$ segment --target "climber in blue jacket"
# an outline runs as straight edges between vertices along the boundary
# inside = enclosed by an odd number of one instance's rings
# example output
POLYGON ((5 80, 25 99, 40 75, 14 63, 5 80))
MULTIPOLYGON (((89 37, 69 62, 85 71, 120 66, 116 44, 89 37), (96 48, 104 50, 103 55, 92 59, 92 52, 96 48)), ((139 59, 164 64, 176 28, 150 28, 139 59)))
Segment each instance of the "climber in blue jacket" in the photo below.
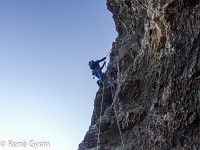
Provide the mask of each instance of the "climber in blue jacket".
POLYGON ((92 69, 92 74, 98 78, 99 80, 98 79, 97 83, 99 86, 103 86, 103 81, 104 77, 103 79, 103 74, 101 70, 102 70, 105 65, 105 61, 104 63, 101 68, 99 64, 99 63, 105 60, 107 58, 105 57, 100 60, 94 61, 93 60, 88 62, 90 63, 89 64, 91 71, 92 69))

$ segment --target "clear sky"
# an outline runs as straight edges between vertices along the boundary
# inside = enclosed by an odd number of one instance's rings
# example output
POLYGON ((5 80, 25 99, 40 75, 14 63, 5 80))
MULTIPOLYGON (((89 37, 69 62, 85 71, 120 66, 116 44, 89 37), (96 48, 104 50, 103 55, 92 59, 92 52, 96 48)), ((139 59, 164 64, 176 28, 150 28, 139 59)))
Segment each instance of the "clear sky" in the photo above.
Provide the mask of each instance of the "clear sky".
MULTIPOLYGON (((95 80, 93 80, 88 65, 89 60, 94 59, 94 60, 103 58, 111 48, 112 44, 117 35, 112 15, 107 9, 106 4, 106 0, 0 0, 0 117, 1 121, 0 126, 0 142, 3 140, 12 140, 16 142, 35 140, 36 142, 45 141, 50 142, 51 147, 47 149, 43 148, 39 148, 36 150, 77 150, 78 144, 82 141, 87 130, 90 124, 92 114, 95 95, 98 88, 95 80)), ((13 150, 8 145, 5 149, 13 150)), ((24 150, 27 148, 20 147, 24 150)))

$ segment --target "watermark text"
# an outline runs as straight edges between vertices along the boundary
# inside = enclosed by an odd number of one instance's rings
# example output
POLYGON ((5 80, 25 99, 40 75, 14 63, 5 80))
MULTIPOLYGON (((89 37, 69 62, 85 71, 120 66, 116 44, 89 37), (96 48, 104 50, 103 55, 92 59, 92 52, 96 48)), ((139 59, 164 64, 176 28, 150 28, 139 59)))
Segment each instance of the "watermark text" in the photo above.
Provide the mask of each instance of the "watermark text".
POLYGON ((0 140, 0 148, 2 147, 17 148, 32 148, 36 149, 41 148, 39 149, 44 148, 50 148, 50 142, 48 142, 44 140, 40 141, 30 140, 17 141, 11 140, 0 140))

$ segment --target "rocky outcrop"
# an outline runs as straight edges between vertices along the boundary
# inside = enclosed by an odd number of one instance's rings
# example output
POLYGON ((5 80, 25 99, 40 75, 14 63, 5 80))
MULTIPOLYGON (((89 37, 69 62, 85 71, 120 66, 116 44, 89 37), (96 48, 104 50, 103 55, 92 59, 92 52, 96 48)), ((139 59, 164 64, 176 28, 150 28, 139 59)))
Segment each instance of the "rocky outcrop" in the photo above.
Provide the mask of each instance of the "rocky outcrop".
MULTIPOLYGON (((110 56, 110 61, 105 74, 105 90, 102 119, 99 150, 122 150, 123 149, 122 139, 124 144, 126 150, 167 150, 171 149, 180 150, 195 150, 200 149, 200 0, 107 0, 107 4, 108 10, 112 12, 118 34, 118 36, 113 44, 110 56), (120 137, 119 126, 121 130, 122 138, 120 137)), ((83 141, 79 146, 79 150, 96 150, 98 130, 102 93, 102 88, 100 88, 96 96, 94 103, 94 109, 90 127, 83 141)))

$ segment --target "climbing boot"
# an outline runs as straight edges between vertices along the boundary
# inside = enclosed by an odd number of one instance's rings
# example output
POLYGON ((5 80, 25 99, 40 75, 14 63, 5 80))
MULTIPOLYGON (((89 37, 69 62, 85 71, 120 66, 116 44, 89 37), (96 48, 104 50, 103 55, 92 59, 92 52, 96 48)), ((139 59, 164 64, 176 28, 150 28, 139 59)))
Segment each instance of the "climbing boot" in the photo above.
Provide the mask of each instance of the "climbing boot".
POLYGON ((98 79, 97 83, 99 87, 103 87, 103 84, 98 82, 100 81, 98 79))

